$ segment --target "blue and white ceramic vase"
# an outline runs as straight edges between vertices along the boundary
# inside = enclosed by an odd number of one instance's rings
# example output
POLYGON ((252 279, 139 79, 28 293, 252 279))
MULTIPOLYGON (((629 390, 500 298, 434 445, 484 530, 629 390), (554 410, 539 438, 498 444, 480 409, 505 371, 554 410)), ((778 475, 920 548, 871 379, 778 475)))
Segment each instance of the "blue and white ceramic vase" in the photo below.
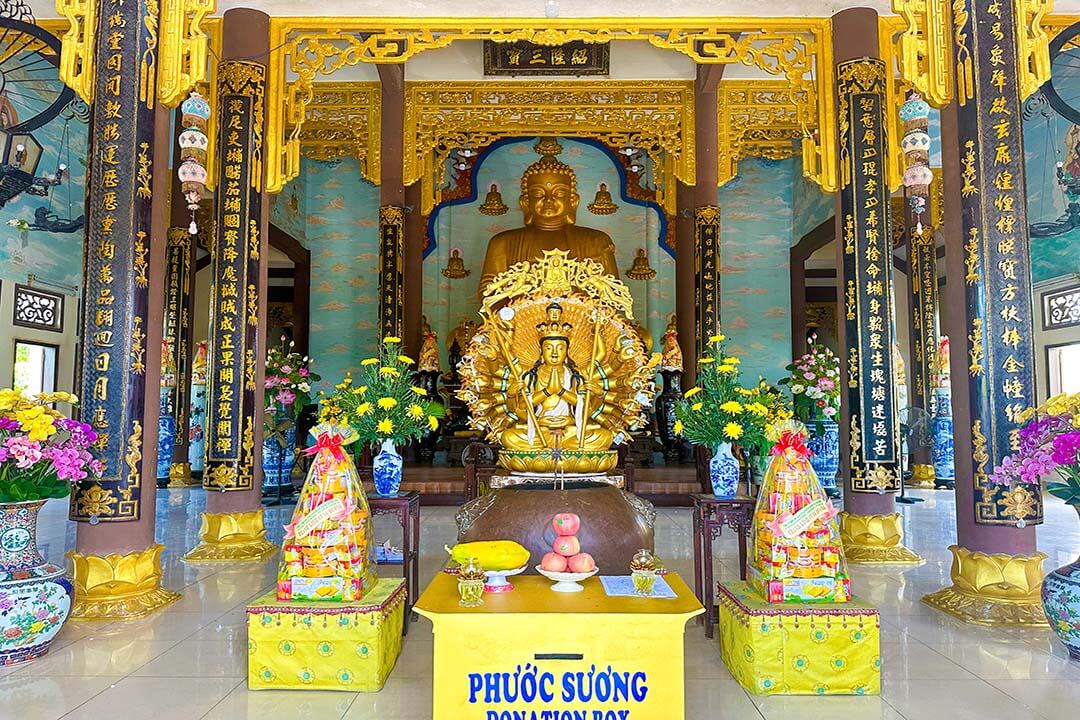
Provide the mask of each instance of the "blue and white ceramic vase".
MULTIPOLYGON (((1043 579, 1042 596, 1044 610, 1050 626, 1068 650, 1071 659, 1080 661, 1080 559, 1074 562, 1051 572, 1043 579)), ((1080 515, 1080 506, 1073 507, 1080 515)))
POLYGON ((401 483, 403 461, 401 455, 397 452, 393 440, 387 439, 382 442, 380 452, 373 458, 373 474, 375 491, 379 496, 393 496, 399 492, 401 483))
POLYGON ((17 503, 0 504, 0 666, 13 665, 45 655, 70 612, 73 596, 72 584, 64 575, 64 569, 47 562, 39 553, 36 542, 37 514, 46 501, 37 500, 17 503))
POLYGON ((810 463, 815 471, 820 484, 827 492, 836 488, 836 476, 840 466, 840 453, 839 430, 837 423, 829 419, 812 420, 807 423, 809 434, 806 444, 813 454, 810 458, 810 463))
POLYGON ((709 461, 709 470, 711 485, 715 496, 719 498, 732 498, 736 496, 740 474, 740 466, 738 461, 732 453, 731 444, 726 442, 721 444, 709 461))
POLYGON ((160 390, 160 402, 157 455, 156 462, 156 476, 158 480, 167 480, 170 475, 170 469, 172 465, 176 431, 176 421, 173 403, 173 394, 176 388, 162 386, 160 390))
POLYGON ((188 460, 193 473, 200 474, 204 471, 205 457, 205 428, 206 406, 206 384, 192 384, 190 393, 189 442, 188 460))
POLYGON ((291 420, 291 405, 275 415, 275 424, 279 429, 264 438, 262 452, 262 464, 264 477, 263 492, 276 492, 279 488, 292 490, 291 474, 296 462, 296 425, 291 420))
POLYGON ((934 403, 934 412, 931 424, 932 438, 932 456, 936 480, 951 480, 955 478, 953 430, 953 423, 951 411, 951 390, 946 387, 938 387, 933 389, 934 403))

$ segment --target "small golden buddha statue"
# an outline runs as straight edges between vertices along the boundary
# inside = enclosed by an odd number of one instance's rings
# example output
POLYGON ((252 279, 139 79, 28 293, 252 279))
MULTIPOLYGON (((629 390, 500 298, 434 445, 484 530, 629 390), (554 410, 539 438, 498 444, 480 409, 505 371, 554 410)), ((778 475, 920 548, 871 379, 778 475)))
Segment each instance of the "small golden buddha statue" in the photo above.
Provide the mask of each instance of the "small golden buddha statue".
POLYGON ((508 206, 504 203, 497 184, 492 183, 484 201, 479 208, 479 213, 490 216, 497 216, 505 214, 508 210, 508 206))
POLYGON ((604 403, 605 394, 600 383, 595 382, 587 388, 587 381, 569 356, 570 338, 573 326, 562 319, 562 308, 557 302, 547 306, 547 319, 536 326, 539 335, 540 355, 532 367, 522 375, 520 383, 511 382, 507 389, 508 409, 521 420, 502 433, 501 444, 512 450, 535 450, 547 447, 556 447, 567 450, 595 449, 608 450, 614 437, 609 430, 586 420, 604 403))
POLYGON ((662 355, 661 366, 661 370, 674 371, 683 371, 683 359, 681 349, 678 341, 677 316, 673 314, 661 339, 662 355))
POLYGON ((466 318, 462 318, 456 327, 450 331, 447 337, 447 347, 448 353, 450 348, 456 341, 460 350, 463 352, 476 330, 474 321, 466 318))
POLYGON ((425 314, 421 316, 421 333, 422 343, 419 355, 418 364, 417 368, 419 372, 440 372, 440 363, 439 350, 437 340, 437 335, 432 329, 425 314))
POLYGON ((627 277, 636 280, 649 280, 655 278, 656 274, 656 270, 651 267, 648 261, 647 252, 645 248, 639 248, 636 253, 632 266, 626 273, 627 277))
POLYGON ((589 212, 598 215, 609 215, 615 213, 619 207, 612 201, 611 195, 605 182, 600 184, 595 196, 594 201, 587 206, 589 212))
POLYGON ((441 270, 442 275, 450 279, 462 279, 471 274, 471 270, 465 268, 462 252, 459 248, 452 248, 450 254, 447 267, 441 270))
POLYGON ((522 176, 519 202, 524 215, 524 227, 503 231, 492 237, 487 248, 479 285, 480 297, 493 278, 518 263, 541 259, 545 250, 566 250, 573 259, 591 258, 601 263, 607 275, 618 277, 614 242, 602 231, 576 225, 576 213, 580 200, 576 186, 576 175, 569 166, 556 158, 562 148, 554 138, 543 138, 534 148, 541 158, 526 169, 522 176))

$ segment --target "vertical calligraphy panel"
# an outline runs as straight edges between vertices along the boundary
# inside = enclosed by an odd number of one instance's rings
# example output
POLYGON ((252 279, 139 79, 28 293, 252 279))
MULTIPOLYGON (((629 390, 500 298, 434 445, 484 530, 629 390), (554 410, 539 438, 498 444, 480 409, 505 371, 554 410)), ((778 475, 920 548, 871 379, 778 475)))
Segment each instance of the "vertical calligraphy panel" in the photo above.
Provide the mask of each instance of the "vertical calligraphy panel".
POLYGON ((188 298, 191 291, 191 243, 195 241, 185 228, 173 227, 168 230, 168 244, 166 258, 164 321, 163 337, 167 340, 171 358, 170 365, 175 368, 175 381, 171 403, 176 421, 174 447, 185 445, 183 438, 188 426, 189 407, 188 386, 190 375, 190 361, 188 347, 191 341, 191 329, 188 311, 188 298))
POLYGON ((696 249, 695 270, 695 283, 697 307, 697 323, 696 344, 698 356, 702 355, 709 337, 719 333, 721 320, 720 313, 720 209, 716 206, 707 205, 695 208, 695 245, 696 249))
POLYGON ((890 207, 886 168, 885 103, 886 64, 879 59, 859 59, 838 64, 837 73, 841 170, 840 204, 843 222, 843 280, 848 380, 847 386, 850 426, 851 489, 855 492, 889 492, 897 490, 900 482, 899 441, 892 358, 893 323, 892 306, 890 207))
POLYGON ((937 364, 938 342, 937 312, 939 291, 938 287, 937 250, 933 228, 925 228, 922 235, 911 232, 909 243, 909 271, 911 287, 911 325, 914 355, 913 360, 913 405, 931 412, 933 408, 933 382, 934 370, 937 364))
MULTIPOLYGON (((95 94, 90 133, 92 148, 87 191, 87 238, 84 247, 84 289, 81 328, 80 382, 81 416, 99 435, 92 452, 105 468, 100 481, 79 481, 71 497, 70 516, 80 522, 139 520, 143 437, 142 416, 147 394, 146 371, 152 160, 154 136, 154 102, 157 35, 157 4, 144 0, 100 0, 95 53, 95 94)), ((157 387, 151 396, 156 403, 157 387)))
POLYGON ((987 476, 1017 445, 1018 413, 1034 403, 1032 297, 1024 179, 1021 113, 1016 78, 1017 72, 1015 0, 958 0, 954 13, 958 76, 958 121, 961 167, 961 200, 965 266, 964 270, 972 443, 970 451, 974 460, 975 520, 981 524, 1027 524, 1043 522, 1040 488, 993 486, 987 476))
POLYGON ((213 247, 211 267, 213 281, 210 308, 210 347, 207 382, 206 462, 203 487, 225 491, 249 490, 253 485, 254 459, 254 422, 261 403, 261 392, 256 392, 256 363, 261 361, 258 333, 260 258, 260 232, 265 66, 250 61, 225 61, 219 66, 218 105, 220 116, 218 136, 218 160, 220 167, 216 213, 217 236, 213 247))
POLYGON ((381 338, 393 336, 402 338, 403 326, 403 261, 404 211, 402 207, 391 205, 383 205, 379 210, 380 245, 379 250, 379 325, 381 338))

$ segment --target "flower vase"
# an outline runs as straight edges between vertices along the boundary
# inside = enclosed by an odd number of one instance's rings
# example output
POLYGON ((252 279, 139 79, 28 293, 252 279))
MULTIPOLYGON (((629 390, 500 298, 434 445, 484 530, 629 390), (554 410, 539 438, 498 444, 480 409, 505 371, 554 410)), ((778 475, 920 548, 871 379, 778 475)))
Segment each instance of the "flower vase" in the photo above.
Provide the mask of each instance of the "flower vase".
POLYGON ((172 465, 176 433, 176 421, 173 403, 173 394, 177 388, 162 386, 160 390, 159 421, 156 463, 156 477, 159 482, 168 480, 170 476, 170 469, 172 465))
POLYGON ((73 589, 62 568, 45 561, 38 551, 36 539, 37 514, 46 501, 36 500, 24 502, 0 504, 0 666, 12 665, 45 655, 70 612, 73 596, 73 589))
POLYGON ((206 384, 192 384, 190 392, 189 423, 188 430, 189 436, 188 459, 192 472, 197 475, 201 475, 203 471, 205 462, 205 433, 206 399, 206 384))
POLYGON ((955 477, 953 426, 951 407, 951 393, 948 387, 939 387, 933 390, 934 410, 931 423, 932 441, 932 456, 936 481, 953 481, 955 477))
POLYGON ((375 491, 379 496, 394 496, 399 492, 401 483, 403 459, 397 451, 393 440, 387 439, 382 441, 380 452, 373 458, 373 471, 375 491))
POLYGON ((726 442, 720 444, 709 461, 709 470, 711 485, 715 496, 719 498, 734 498, 737 492, 740 473, 740 467, 739 463, 732 453, 731 444, 726 442))
POLYGON ((286 407, 284 410, 275 414, 275 425, 278 429, 263 440, 262 464, 264 477, 263 488, 264 493, 277 492, 279 488, 292 492, 291 474, 296 461, 296 425, 291 420, 291 407, 286 407))
POLYGON ((836 492, 836 478, 840 465, 840 453, 839 430, 838 424, 830 419, 810 420, 807 425, 810 434, 806 443, 807 447, 813 454, 810 458, 810 463, 814 470, 823 489, 831 496, 836 492))
MULTIPOLYGON (((1051 572, 1044 578, 1041 591, 1044 611, 1051 627, 1068 650, 1071 659, 1080 661, 1080 559, 1051 572)), ((1073 507, 1080 515, 1080 506, 1073 507)))

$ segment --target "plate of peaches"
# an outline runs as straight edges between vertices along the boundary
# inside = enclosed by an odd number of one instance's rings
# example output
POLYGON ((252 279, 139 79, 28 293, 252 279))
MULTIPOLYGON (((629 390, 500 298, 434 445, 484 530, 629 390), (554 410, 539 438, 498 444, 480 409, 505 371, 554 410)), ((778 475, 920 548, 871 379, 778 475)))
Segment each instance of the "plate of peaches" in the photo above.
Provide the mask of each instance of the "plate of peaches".
POLYGON ((543 576, 555 582, 551 589, 556 592, 568 593, 581 592, 584 588, 578 583, 598 573, 598 569, 592 556, 582 551, 577 535, 580 525, 580 518, 572 513, 562 513, 555 516, 552 522, 552 526, 556 533, 552 545, 552 551, 544 555, 540 564, 535 569, 543 576))

